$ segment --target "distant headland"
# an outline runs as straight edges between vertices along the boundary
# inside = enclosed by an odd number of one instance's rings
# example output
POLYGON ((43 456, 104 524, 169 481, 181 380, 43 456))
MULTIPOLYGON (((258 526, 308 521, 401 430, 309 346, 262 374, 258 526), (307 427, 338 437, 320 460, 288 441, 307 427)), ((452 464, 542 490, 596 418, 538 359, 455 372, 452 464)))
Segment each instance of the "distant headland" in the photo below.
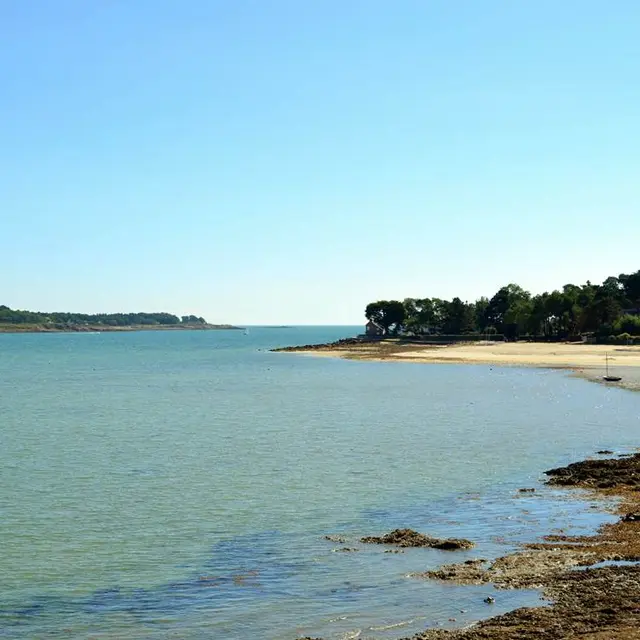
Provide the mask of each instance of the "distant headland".
POLYGON ((204 318, 190 315, 180 317, 166 312, 149 313, 143 312, 131 313, 91 314, 60 312, 46 313, 12 309, 4 305, 0 305, 0 333, 20 333, 86 332, 168 330, 239 330, 243 328, 227 324, 210 324, 204 318))

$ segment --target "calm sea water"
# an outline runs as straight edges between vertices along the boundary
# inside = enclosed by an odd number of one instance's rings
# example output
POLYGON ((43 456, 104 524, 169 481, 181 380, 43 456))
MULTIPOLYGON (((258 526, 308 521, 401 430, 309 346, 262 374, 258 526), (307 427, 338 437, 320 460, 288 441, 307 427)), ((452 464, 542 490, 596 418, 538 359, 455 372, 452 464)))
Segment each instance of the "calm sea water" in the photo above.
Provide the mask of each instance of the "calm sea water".
MULTIPOLYGON (((587 383, 554 371, 470 366, 350 362, 267 351, 273 346, 324 341, 357 333, 357 327, 305 328, 234 332, 161 332, 0 336, 0 636, 10 638, 291 638, 307 634, 342 637, 391 638, 429 626, 459 624, 488 614, 482 601, 492 587, 457 587, 408 578, 407 574, 457 559, 503 554, 518 542, 568 524, 586 531, 606 516, 537 484, 541 471, 605 448, 624 449, 639 445, 640 395, 587 383), (454 555, 427 549, 392 555, 358 544, 358 537, 406 525, 436 535, 466 536, 478 542, 478 549, 454 555), (343 533, 358 553, 334 553, 338 546, 323 538, 331 533, 343 533), (517 495, 520 486, 539 486, 536 494, 517 495)), ((537 601, 537 593, 498 592, 493 613, 537 601)))

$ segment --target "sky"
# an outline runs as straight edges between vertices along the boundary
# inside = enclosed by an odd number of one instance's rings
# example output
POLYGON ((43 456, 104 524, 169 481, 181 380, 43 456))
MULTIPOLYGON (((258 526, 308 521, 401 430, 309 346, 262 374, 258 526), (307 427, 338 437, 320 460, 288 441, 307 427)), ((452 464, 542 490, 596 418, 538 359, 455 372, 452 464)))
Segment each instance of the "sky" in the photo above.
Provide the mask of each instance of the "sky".
POLYGON ((365 305, 372 300, 429 297, 475 299, 513 281, 535 293, 640 269, 640 3, 635 0, 537 0, 533 2, 506 0, 119 0, 0 0, 0 304, 22 309, 83 312, 158 311, 202 315, 210 321, 249 324, 362 324, 365 305))

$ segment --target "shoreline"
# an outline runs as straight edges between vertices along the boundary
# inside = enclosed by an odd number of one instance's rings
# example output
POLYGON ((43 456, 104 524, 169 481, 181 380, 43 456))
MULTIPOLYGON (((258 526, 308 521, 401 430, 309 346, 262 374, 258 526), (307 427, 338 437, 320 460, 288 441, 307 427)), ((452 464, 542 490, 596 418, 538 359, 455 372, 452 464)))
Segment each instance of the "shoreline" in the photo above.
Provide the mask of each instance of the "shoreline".
POLYGON ((65 327, 61 327, 42 325, 4 325, 0 324, 0 334, 35 333, 88 333, 121 332, 160 331, 179 331, 194 330, 198 331, 217 330, 227 330, 240 331, 244 328, 231 325, 217 325, 213 324, 197 325, 136 325, 120 326, 98 325, 80 325, 65 327))
POLYGON ((523 544, 520 550, 497 559, 491 563, 476 561, 447 565, 425 573, 420 577, 459 584, 492 584, 497 589, 542 588, 543 598, 552 602, 549 606, 525 607, 488 619, 462 630, 429 630, 415 635, 411 640, 479 640, 483 638, 510 640, 544 637, 548 639, 575 638, 639 638, 640 624, 640 453, 611 458, 589 459, 544 472, 549 477, 546 484, 564 488, 576 488, 591 491, 595 498, 615 498, 619 502, 612 511, 620 516, 617 522, 602 525, 593 536, 546 535, 543 542, 523 544))
MULTIPOLYGON (((471 585, 494 585, 497 598, 501 590, 524 589, 541 589, 541 597, 547 604, 518 608, 506 613, 485 619, 466 627, 448 630, 432 628, 398 640, 547 640, 603 640, 607 639, 636 640, 640 637, 640 453, 619 455, 611 459, 612 451, 602 451, 585 460, 545 472, 548 477, 544 484, 566 489, 569 499, 571 487, 589 492, 594 500, 605 499, 608 510, 620 516, 616 522, 604 524, 592 535, 547 534, 541 541, 521 544, 519 549, 491 561, 480 558, 444 565, 426 572, 409 574, 408 579, 436 580, 444 584, 471 585), (611 507, 611 499, 618 501, 611 507)), ((299 640, 323 640, 307 636, 299 640)), ((489 597, 484 601, 490 604, 496 599, 489 597)))
POLYGON ((507 367, 527 367, 564 370, 572 372, 575 376, 591 381, 636 391, 640 390, 640 346, 596 345, 576 343, 492 342, 469 342, 444 345, 413 343, 395 339, 370 341, 358 339, 348 339, 332 343, 278 348, 272 351, 360 361, 381 362, 401 362, 419 364, 466 364, 507 367), (621 376, 622 380, 616 383, 608 383, 603 380, 607 356, 611 374, 621 376))
MULTIPOLYGON (((572 499, 570 488, 586 490, 596 499, 617 500, 612 512, 620 517, 615 523, 601 525, 594 535, 572 536, 549 533, 542 541, 521 544, 519 549, 492 561, 480 558, 441 566, 434 570, 410 575, 415 579, 438 580, 444 584, 471 585, 491 584, 496 589, 540 589, 546 604, 515 609, 507 613, 487 618, 469 626, 455 629, 429 629, 398 640, 571 640, 640 639, 640 453, 624 454, 610 459, 611 451, 603 451, 586 460, 545 472, 549 479, 544 483, 568 490, 567 499, 572 499)), ((410 362, 422 364, 471 364, 501 367, 528 367, 563 370, 588 381, 640 392, 640 348, 576 343, 466 343, 442 346, 405 343, 397 340, 366 341, 354 339, 329 344, 282 348, 273 350, 322 357, 375 362, 410 362), (610 373, 622 376, 622 382, 610 384, 603 380, 605 354, 609 355, 610 373)), ((323 640, 308 637, 301 640, 323 640)))

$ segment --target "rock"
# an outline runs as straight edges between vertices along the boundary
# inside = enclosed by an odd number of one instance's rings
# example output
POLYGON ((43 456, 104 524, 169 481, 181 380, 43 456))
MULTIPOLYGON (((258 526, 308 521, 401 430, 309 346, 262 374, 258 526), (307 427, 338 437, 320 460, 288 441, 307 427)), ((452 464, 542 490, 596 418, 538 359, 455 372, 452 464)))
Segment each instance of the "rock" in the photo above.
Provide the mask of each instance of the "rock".
POLYGON ((599 455, 612 455, 614 452, 610 450, 606 450, 600 450, 596 452, 599 455))
POLYGON ((495 602, 495 598, 491 596, 488 596, 488 597, 484 599, 484 602, 488 604, 494 604, 495 602))
POLYGON ((536 491, 536 489, 534 488, 520 488, 518 491, 522 493, 531 493, 536 491))
POLYGON ((308 351, 316 351, 337 349, 351 347, 359 345, 363 345, 372 342, 372 341, 366 338, 345 338, 331 343, 311 344, 295 346, 290 346, 271 349, 272 352, 285 352, 308 351))
POLYGON ((361 538, 361 542, 369 544, 390 544, 405 548, 410 547, 425 547, 443 550, 454 550, 469 549, 475 546, 473 542, 465 539, 452 538, 442 539, 430 537, 410 529, 397 529, 381 537, 371 536, 361 538))
POLYGON ((341 547, 339 548, 333 549, 333 552, 356 552, 360 550, 357 548, 345 547, 341 547))
POLYGON ((326 535, 325 534, 324 539, 332 542, 342 544, 346 543, 346 538, 342 536, 338 535, 332 535, 334 534, 330 535, 326 535))
MULTIPOLYGON (((544 598, 553 602, 550 606, 522 607, 508 613, 486 619, 464 629, 445 631, 438 629, 429 629, 413 636, 411 640, 577 640, 581 639, 600 640, 629 640, 638 638, 638 630, 640 626, 640 566, 619 566, 575 571, 564 571, 551 577, 545 584, 544 598)), ((493 604, 486 599, 487 606, 493 604)))
POLYGON ((452 538, 440 540, 430 546, 433 548, 441 550, 464 550, 473 548, 475 545, 474 543, 468 540, 464 539, 452 538))
POLYGON ((626 487, 635 487, 640 486, 640 454, 631 454, 617 459, 612 458, 597 460, 587 460, 571 464, 567 466, 549 470, 544 473, 550 477, 547 483, 553 485, 594 487, 603 488, 626 487))
POLYGON ((626 522, 640 522, 640 513, 636 512, 632 512, 625 515, 621 518, 621 521, 626 522))
POLYGON ((566 547, 556 547, 557 543, 545 543, 513 554, 497 558, 485 567, 485 562, 479 559, 453 564, 446 564, 437 569, 412 575, 412 577, 434 579, 461 584, 493 584, 496 589, 528 588, 536 589, 548 582, 549 577, 578 566, 586 566, 604 559, 591 550, 571 545, 569 553, 566 547))
POLYGON ((443 565, 437 569, 428 571, 423 573, 411 574, 414 577, 433 579, 445 581, 455 582, 459 584, 481 584, 491 581, 488 572, 484 567, 486 560, 481 558, 477 559, 471 559, 461 563, 443 565))

